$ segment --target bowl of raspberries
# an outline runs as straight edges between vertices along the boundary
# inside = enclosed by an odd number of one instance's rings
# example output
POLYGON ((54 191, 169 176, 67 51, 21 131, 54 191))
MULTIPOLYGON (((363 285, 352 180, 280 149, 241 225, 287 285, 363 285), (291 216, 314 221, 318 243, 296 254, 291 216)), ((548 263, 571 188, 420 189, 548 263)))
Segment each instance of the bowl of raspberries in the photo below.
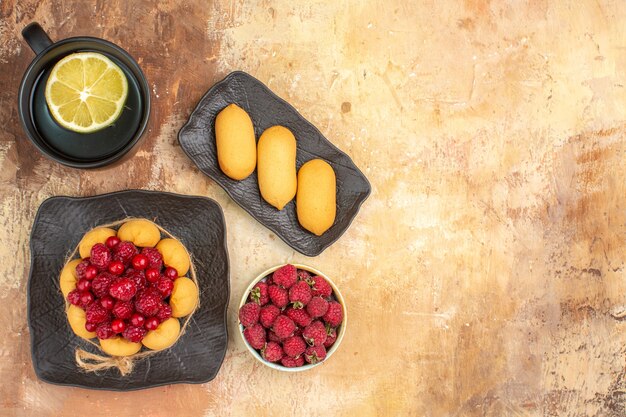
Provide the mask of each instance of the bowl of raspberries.
POLYGON ((292 372, 303 371, 316 366, 327 360, 338 349, 345 332, 347 316, 343 297, 336 286, 329 277, 314 268, 299 264, 286 264, 270 268, 253 280, 244 293, 239 308, 239 321, 240 333, 249 351, 261 362, 274 369, 292 372))

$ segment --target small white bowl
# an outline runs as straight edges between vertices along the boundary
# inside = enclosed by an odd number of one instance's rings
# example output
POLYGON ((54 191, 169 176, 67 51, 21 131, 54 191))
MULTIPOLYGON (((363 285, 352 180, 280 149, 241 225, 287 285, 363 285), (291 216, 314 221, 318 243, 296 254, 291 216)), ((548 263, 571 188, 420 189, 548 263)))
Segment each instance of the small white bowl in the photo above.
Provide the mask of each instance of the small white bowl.
MULTIPOLYGON (((269 367, 277 370, 289 372, 298 372, 307 370, 322 364, 327 361, 330 357, 338 348, 345 334, 347 321, 347 312, 344 299, 334 282, 326 275, 320 271, 312 267, 301 264, 290 264, 299 269, 305 270, 315 275, 322 276, 331 286, 333 290, 333 294, 342 307, 343 313, 343 321, 339 327, 336 341, 327 352, 326 358, 322 361, 314 364, 306 364, 300 367, 286 367, 279 364, 266 361, 261 356, 256 350, 249 345, 243 334, 244 327, 240 324, 238 325, 239 329, 239 333, 245 345, 253 356, 260 362, 269 367)), ((286 264, 281 264, 268 269, 256 277, 245 290, 240 303, 239 309, 246 303, 250 292, 257 283, 286 264)))

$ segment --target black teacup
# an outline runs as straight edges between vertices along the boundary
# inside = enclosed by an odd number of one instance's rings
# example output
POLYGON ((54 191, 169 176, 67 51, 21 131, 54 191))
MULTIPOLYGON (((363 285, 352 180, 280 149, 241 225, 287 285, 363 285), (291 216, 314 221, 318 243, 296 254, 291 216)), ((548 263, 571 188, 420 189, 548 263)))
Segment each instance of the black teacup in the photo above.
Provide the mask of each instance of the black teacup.
POLYGON ((77 168, 94 168, 110 164, 120 159, 139 141, 147 125, 150 112, 150 96, 148 84, 142 71, 134 59, 125 51, 116 45, 102 39, 91 37, 76 37, 66 39, 53 43, 38 23, 31 23, 23 29, 22 35, 32 49, 37 55, 24 74, 19 91, 18 102, 20 119, 29 138, 42 153, 61 164, 77 168), (45 85, 52 69, 59 60, 74 52, 95 52, 105 55, 122 69, 128 81, 128 96, 123 110, 118 119, 110 126, 98 131, 86 134, 73 132, 61 127, 54 119, 48 109, 45 97, 45 85))

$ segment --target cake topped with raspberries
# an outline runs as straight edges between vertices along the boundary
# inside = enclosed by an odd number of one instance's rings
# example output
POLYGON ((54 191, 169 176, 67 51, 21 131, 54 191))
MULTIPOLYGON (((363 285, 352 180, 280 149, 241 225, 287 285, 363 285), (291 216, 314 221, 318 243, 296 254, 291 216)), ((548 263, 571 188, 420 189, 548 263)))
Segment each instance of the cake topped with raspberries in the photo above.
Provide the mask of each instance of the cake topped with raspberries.
POLYGON ((106 227, 95 228, 84 235, 78 246, 79 259, 70 260, 61 271, 60 280, 61 291, 68 301, 67 315, 70 326, 76 335, 86 339, 97 338, 103 352, 113 356, 126 356, 135 354, 144 347, 154 350, 166 349, 177 341, 181 328, 179 319, 192 313, 198 302, 198 289, 194 281, 187 276, 191 263, 187 250, 178 240, 168 237, 162 238, 160 229, 153 223, 144 219, 133 219, 125 222, 116 230, 106 227))

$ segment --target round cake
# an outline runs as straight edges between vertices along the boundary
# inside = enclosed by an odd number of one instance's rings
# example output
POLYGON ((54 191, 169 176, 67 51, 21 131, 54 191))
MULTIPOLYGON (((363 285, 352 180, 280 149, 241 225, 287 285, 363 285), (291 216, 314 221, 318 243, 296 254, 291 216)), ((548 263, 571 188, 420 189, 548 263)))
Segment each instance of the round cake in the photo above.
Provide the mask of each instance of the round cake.
POLYGON ((62 269, 60 276, 60 290, 68 302, 67 313, 68 322, 76 335, 85 339, 96 339, 102 351, 112 356, 128 356, 136 354, 143 349, 161 350, 172 346, 178 339, 181 329, 181 319, 192 313, 198 304, 199 294, 195 280, 189 277, 191 265, 189 253, 180 241, 164 234, 158 226, 146 219, 131 219, 122 223, 117 230, 111 227, 98 227, 86 233, 81 240, 76 251, 80 258, 69 260, 62 269))

